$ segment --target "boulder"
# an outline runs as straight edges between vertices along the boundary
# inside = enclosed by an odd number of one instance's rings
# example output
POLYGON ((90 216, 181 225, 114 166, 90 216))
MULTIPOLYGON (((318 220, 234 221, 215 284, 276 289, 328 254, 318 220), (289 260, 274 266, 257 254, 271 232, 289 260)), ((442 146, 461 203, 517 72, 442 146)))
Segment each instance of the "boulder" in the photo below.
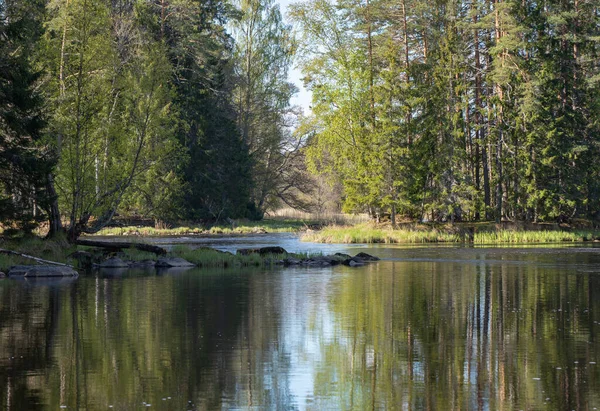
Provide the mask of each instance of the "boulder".
POLYGON ((16 266, 11 269, 8 274, 10 276, 37 277, 63 277, 67 276, 71 277, 78 276, 78 273, 71 267, 66 266, 34 265, 26 266, 25 264, 20 266, 16 266))
POLYGON ((6 274, 5 273, 0 271, 0 279, 6 278, 6 274))
POLYGON ((8 276, 23 276, 34 266, 28 265, 17 265, 11 267, 8 272, 8 276))
POLYGON ((176 257, 162 257, 157 261, 155 266, 160 268, 183 267, 194 267, 196 265, 182 258, 176 257))
POLYGON ((126 262, 117 257, 113 257, 95 266, 102 268, 126 268, 130 265, 126 262))
POLYGON ((335 256, 318 256, 310 258, 306 261, 310 265, 317 265, 326 266, 330 265, 333 266, 341 264, 343 260, 339 257, 335 256))
POLYGON ((256 248, 238 249, 236 254, 245 255, 258 254, 262 255, 271 254, 287 254, 287 251, 281 247, 277 246, 272 246, 268 247, 256 248))
POLYGON ((354 258, 356 259, 356 258, 360 259, 364 261, 376 261, 380 260, 379 258, 368 254, 363 252, 359 252, 354 258))
POLYGON ((232 255, 234 254, 228 251, 219 250, 214 248, 208 247, 197 247, 199 248, 195 248, 194 251, 213 251, 222 254, 227 254, 232 255))
POLYGON ((152 260, 145 260, 141 261, 132 261, 128 262, 129 267, 134 268, 151 268, 155 267, 156 263, 156 261, 152 260))
POLYGON ((302 262, 300 260, 293 258, 290 257, 283 260, 284 265, 288 266, 291 265, 298 265, 302 262))
POLYGON ((25 274, 25 277, 67 277, 67 276, 71 277, 78 276, 78 273, 73 268, 65 266, 35 266, 25 274))
POLYGON ((329 260, 318 258, 320 259, 309 259, 303 260, 303 264, 305 265, 312 266, 317 266, 324 267, 333 265, 328 261, 329 260))
POLYGON ((337 252, 339 253, 335 253, 334 256, 339 257, 342 261, 348 259, 352 258, 353 257, 348 254, 342 253, 337 252))

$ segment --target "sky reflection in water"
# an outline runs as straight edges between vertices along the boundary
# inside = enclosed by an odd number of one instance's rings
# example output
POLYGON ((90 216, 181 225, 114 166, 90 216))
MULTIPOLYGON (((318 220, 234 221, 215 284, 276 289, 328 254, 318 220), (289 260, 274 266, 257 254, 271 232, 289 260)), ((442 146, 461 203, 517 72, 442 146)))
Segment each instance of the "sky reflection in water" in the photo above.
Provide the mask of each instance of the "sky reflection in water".
MULTIPOLYGON (((207 271, 195 270, 157 275, 136 271, 82 278, 72 282, 33 282, 9 280, 0 281, 0 408, 14 410, 59 409, 60 405, 73 409, 140 409, 150 404, 152 409, 437 409, 600 409, 600 250, 587 248, 554 249, 534 248, 524 249, 406 248, 378 246, 367 251, 390 260, 360 268, 207 271)), ((334 246, 325 250, 358 252, 361 247, 334 246)), ((288 238, 287 248, 304 246, 288 238)), ((252 244, 239 240, 236 247, 252 244)))

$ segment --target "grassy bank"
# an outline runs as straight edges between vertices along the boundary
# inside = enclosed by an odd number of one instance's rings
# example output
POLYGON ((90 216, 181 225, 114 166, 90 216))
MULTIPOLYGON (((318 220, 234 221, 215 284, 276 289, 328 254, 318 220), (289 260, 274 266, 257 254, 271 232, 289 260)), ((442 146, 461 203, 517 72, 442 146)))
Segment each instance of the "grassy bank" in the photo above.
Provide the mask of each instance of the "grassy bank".
POLYGON ((102 236, 170 236, 193 235, 220 235, 243 234, 296 232, 306 229, 306 227, 314 223, 302 220, 263 220, 261 221, 241 221, 231 225, 219 225, 208 227, 191 224, 165 228, 161 228, 141 226, 130 226, 105 228, 96 234, 102 236))
MULTIPOLYGON (((433 227, 423 226, 417 226, 413 228, 393 229, 389 227, 379 227, 369 224, 361 224, 353 226, 330 226, 318 231, 305 233, 302 237, 303 241, 326 243, 399 243, 411 244, 426 243, 458 243, 469 241, 469 233, 466 227, 448 226, 433 227)), ((489 227, 475 228, 473 239, 473 244, 519 244, 542 243, 575 242, 592 241, 600 239, 600 231, 588 230, 575 230, 571 231, 555 230, 528 230, 496 229, 489 227)))
MULTIPOLYGON (((185 245, 176 245, 167 255, 167 257, 179 257, 193 263, 202 268, 224 268, 247 267, 269 267, 286 258, 303 259, 318 256, 322 254, 298 254, 294 253, 282 254, 271 254, 263 255, 255 254, 243 255, 230 253, 208 248, 201 248, 195 249, 185 245)), ((156 256, 151 253, 132 249, 128 249, 119 254, 121 259, 133 261, 156 260, 156 256)))
MULTIPOLYGON (((6 241, 0 244, 0 248, 7 249, 51 261, 69 264, 77 267, 79 262, 69 256, 76 251, 84 251, 91 252, 94 256, 94 262, 99 263, 110 256, 116 256, 125 261, 137 261, 152 260, 156 261, 158 257, 153 253, 130 248, 119 252, 106 254, 104 250, 93 249, 88 247, 70 245, 64 240, 45 240, 34 237, 15 241, 6 241)), ((194 249, 185 245, 177 245, 165 257, 179 257, 191 262, 202 268, 268 267, 274 266, 277 262, 286 258, 302 259, 322 255, 320 254, 275 254, 261 255, 257 254, 241 255, 224 252, 208 248, 194 249)), ((13 265, 34 265, 38 263, 30 259, 12 255, 7 255, 0 253, 0 271, 6 273, 13 265)))
MULTIPOLYGON (((39 237, 28 237, 9 241, 5 240, 0 242, 0 248, 6 249, 48 260, 63 263, 68 263, 69 255, 78 249, 77 247, 70 244, 65 239, 61 238, 51 241, 43 239, 39 237)), ((33 260, 17 256, 4 254, 0 253, 0 271, 6 272, 11 266, 25 264, 36 264, 33 260)), ((84 247, 79 247, 80 250, 84 247)))

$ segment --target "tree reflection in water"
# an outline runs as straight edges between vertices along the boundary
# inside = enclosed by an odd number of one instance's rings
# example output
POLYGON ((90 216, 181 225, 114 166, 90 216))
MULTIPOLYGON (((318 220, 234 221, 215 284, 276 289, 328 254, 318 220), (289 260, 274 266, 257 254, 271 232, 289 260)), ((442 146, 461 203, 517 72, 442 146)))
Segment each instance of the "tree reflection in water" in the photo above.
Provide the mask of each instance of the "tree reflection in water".
MULTIPOLYGON (((580 409, 600 407, 598 387, 600 382, 600 346, 596 339, 600 320, 600 277, 593 273, 578 272, 567 264, 550 264, 533 255, 531 264, 515 264, 508 260, 490 262, 481 254, 478 261, 394 261, 354 269, 348 268, 269 271, 218 272, 192 271, 176 274, 152 275, 132 272, 113 277, 89 277, 65 284, 35 284, 6 280, 0 286, 0 407, 10 410, 56 409, 61 405, 83 409, 130 409, 149 404, 158 409, 211 409, 239 407, 321 409, 580 409)), ((586 257, 594 265, 594 255, 586 257)))

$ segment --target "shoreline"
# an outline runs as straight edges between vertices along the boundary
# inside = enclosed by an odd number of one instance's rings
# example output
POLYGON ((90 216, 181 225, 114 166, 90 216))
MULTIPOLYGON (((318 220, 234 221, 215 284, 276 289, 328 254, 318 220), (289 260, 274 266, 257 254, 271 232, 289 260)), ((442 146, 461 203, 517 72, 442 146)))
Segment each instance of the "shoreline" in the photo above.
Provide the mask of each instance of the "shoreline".
MULTIPOLYGON (((105 232, 100 234, 83 236, 82 239, 91 240, 97 239, 110 244, 126 237, 129 244, 145 243, 143 239, 188 237, 195 238, 233 238, 256 235, 290 234, 299 236, 299 241, 326 244, 394 244, 410 246, 443 245, 449 246, 458 245, 506 247, 545 245, 552 246, 600 243, 600 230, 568 227, 550 230, 544 229, 556 226, 549 224, 538 224, 535 229, 520 227, 506 228, 494 223, 461 223, 453 225, 445 224, 413 224, 409 227, 392 229, 389 225, 366 223, 349 226, 327 226, 317 230, 312 230, 304 223, 305 231, 284 229, 282 221, 270 222, 265 225, 277 225, 280 230, 272 231, 229 232, 221 233, 213 231, 181 234, 170 229, 153 235, 111 235, 105 232)), ((93 263, 100 263, 102 258, 118 256, 133 262, 157 259, 153 254, 131 248, 127 248, 117 252, 101 251, 92 247, 70 244, 62 237, 51 240, 45 240, 40 237, 4 238, 0 236, 0 248, 6 249, 60 263, 73 264, 77 253, 92 254, 89 259, 96 259, 93 263)), ((171 257, 181 257, 200 267, 224 268, 253 266, 258 267, 272 266, 274 261, 281 261, 285 256, 272 256, 265 258, 254 255, 242 256, 206 247, 194 249, 185 244, 173 245, 171 252, 165 253, 171 257)), ((4 254, 0 253, 0 273, 15 265, 27 264, 27 260, 18 256, 4 254)), ((313 256, 283 252, 295 259, 309 258, 313 256)), ((287 226, 299 227, 300 223, 295 221, 287 226)), ((314 256, 323 257, 322 253, 314 256)))

